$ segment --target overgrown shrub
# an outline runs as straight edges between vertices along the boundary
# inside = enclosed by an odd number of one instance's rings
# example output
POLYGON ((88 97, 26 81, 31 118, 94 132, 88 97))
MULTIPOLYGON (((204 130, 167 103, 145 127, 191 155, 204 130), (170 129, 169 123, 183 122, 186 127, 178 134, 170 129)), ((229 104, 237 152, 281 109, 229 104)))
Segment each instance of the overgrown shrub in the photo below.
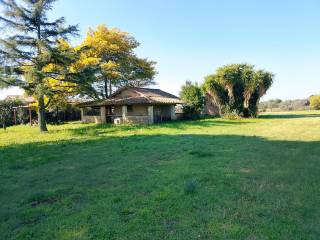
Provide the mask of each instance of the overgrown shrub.
POLYGON ((183 119, 188 120, 195 120, 200 118, 201 116, 201 111, 200 113, 197 109, 192 106, 184 105, 183 108, 183 119))
POLYGON ((0 102, 0 117, 1 127, 5 129, 6 129, 7 126, 13 125, 14 121, 13 116, 13 107, 19 106, 21 103, 21 101, 19 100, 3 100, 1 101, 0 102))
POLYGON ((187 81, 182 87, 180 93, 180 97, 184 104, 183 108, 184 116, 185 119, 195 119, 200 118, 203 110, 204 104, 204 96, 202 90, 198 85, 197 83, 193 83, 189 81, 187 81))
POLYGON ((234 112, 229 111, 225 111, 223 115, 221 116, 224 118, 231 120, 237 120, 241 118, 241 117, 238 113, 234 111, 234 112))
POLYGON ((258 105, 260 99, 267 91, 271 86, 273 82, 273 74, 262 70, 255 70, 253 65, 243 64, 232 64, 218 68, 215 74, 207 76, 203 88, 213 96, 215 102, 222 111, 222 114, 236 114, 242 117, 256 117, 258 109, 257 105, 258 105))
POLYGON ((320 95, 315 95, 317 96, 311 96, 310 99, 310 105, 311 109, 316 110, 320 110, 320 95))

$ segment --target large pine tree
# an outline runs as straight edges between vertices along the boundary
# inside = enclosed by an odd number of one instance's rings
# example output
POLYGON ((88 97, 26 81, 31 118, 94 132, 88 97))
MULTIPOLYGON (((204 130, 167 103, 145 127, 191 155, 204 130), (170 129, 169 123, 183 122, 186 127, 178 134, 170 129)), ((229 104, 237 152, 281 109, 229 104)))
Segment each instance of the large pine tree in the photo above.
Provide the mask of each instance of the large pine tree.
MULTIPOLYGON (((0 17, 0 21, 5 29, 2 40, 0 37, 0 62, 1 66, 0 75, 0 87, 18 86, 30 94, 34 95, 38 102, 38 120, 41 133, 47 131, 45 115, 46 106, 45 97, 54 94, 57 88, 48 83, 48 79, 54 79, 60 82, 76 84, 82 81, 76 73, 70 73, 70 68, 68 68, 76 58, 76 52, 68 48, 61 47, 61 40, 67 40, 69 36, 77 35, 78 30, 77 26, 71 25, 66 25, 63 17, 52 21, 48 19, 47 14, 52 8, 53 4, 56 0, 24 0, 18 2, 14 0, 0 0, 0 3, 4 9, 3 13, 0 17)), ((62 91, 60 87, 57 91, 62 91)))

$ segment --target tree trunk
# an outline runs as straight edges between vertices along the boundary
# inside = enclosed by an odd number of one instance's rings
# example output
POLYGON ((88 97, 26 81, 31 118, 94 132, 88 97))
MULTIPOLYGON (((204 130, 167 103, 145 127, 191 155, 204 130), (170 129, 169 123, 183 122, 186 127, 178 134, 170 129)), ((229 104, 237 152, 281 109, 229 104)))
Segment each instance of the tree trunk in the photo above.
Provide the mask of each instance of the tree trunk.
POLYGON ((104 81, 104 86, 105 90, 104 88, 105 92, 105 98, 108 98, 108 92, 109 94, 108 87, 108 81, 106 78, 104 81))
POLYGON ((29 108, 29 121, 31 127, 32 125, 32 114, 30 106, 29 108))
POLYGON ((44 96, 42 95, 38 97, 38 122, 40 130, 40 132, 47 132, 48 130, 46 124, 45 113, 45 109, 44 96))
POLYGON ((16 109, 13 109, 14 119, 14 125, 17 125, 17 120, 16 113, 16 109))
POLYGON ((3 122, 3 129, 6 130, 6 128, 5 119, 3 122))
POLYGON ((243 113, 245 118, 251 117, 250 116, 249 106, 251 94, 246 94, 244 98, 243 109, 243 113))
MULTIPOLYGON (((221 105, 222 106, 221 102, 219 98, 214 92, 210 91, 208 93, 213 99, 214 104, 217 106, 220 117, 221 116, 223 115, 222 109, 221 105)), ((208 101, 210 101, 209 99, 208 101)))
POLYGON ((59 121, 59 110, 57 106, 56 108, 56 123, 60 122, 59 121))
POLYGON ((109 80, 109 96, 113 95, 112 94, 112 89, 111 80, 109 80))
POLYGON ((228 86, 227 84, 227 88, 229 100, 229 105, 232 106, 235 102, 233 89, 233 85, 229 84, 228 86))

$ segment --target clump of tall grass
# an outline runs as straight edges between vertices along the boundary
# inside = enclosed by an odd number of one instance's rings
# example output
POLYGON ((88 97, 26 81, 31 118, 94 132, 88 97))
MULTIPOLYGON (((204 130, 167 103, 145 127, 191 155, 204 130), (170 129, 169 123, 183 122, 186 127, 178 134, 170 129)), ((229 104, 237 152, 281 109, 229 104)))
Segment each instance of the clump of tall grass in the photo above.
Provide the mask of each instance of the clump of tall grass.
POLYGON ((188 180, 185 182, 184 191, 187 194, 194 194, 196 191, 197 186, 197 182, 195 180, 191 179, 192 180, 188 180))

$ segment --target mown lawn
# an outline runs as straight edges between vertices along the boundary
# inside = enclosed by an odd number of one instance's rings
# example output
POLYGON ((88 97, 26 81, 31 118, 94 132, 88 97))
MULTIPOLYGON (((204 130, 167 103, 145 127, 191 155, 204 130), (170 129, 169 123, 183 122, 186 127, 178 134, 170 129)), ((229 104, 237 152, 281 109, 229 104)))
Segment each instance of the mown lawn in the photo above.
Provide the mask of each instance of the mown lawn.
POLYGON ((150 126, 124 126, 92 125, 75 123, 49 127, 50 133, 40 135, 37 128, 25 126, 11 127, 5 132, 0 129, 0 239, 187 239, 320 239, 320 112, 297 112, 289 113, 265 114, 258 119, 228 120, 218 118, 191 122, 175 122, 150 126))

